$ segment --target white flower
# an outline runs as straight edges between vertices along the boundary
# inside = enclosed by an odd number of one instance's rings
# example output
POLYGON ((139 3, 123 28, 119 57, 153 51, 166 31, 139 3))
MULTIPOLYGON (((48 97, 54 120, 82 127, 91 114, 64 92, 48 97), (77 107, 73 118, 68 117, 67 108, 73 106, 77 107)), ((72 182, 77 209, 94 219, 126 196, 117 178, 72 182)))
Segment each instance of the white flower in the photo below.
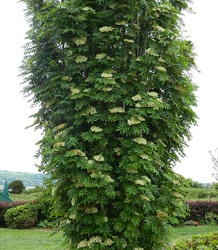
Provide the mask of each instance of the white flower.
POLYGON ((87 40, 87 38, 83 37, 78 37, 73 39, 74 42, 77 46, 86 44, 87 40))
POLYGON ((106 215, 103 219, 103 220, 105 223, 108 222, 108 217, 106 215))
POLYGON ((83 152, 79 149, 73 149, 69 151, 77 155, 82 156, 84 156, 82 157, 86 156, 84 152, 83 152))
POLYGON ((64 123, 59 125, 55 128, 58 130, 60 130, 66 127, 67 125, 68 124, 64 123))
POLYGON ((76 199, 74 198, 71 199, 71 204, 72 206, 75 205, 76 199))
POLYGON ((113 244, 113 241, 109 238, 105 240, 104 244, 109 246, 113 244))
POLYGON ((144 250, 144 248, 138 247, 136 248, 133 249, 135 250, 144 250))
POLYGON ((113 31, 114 28, 110 26, 104 26, 98 29, 100 30, 98 31, 103 32, 108 32, 113 31))
POLYGON ((81 63, 86 62, 88 58, 85 56, 78 55, 75 60, 76 63, 81 63))
POLYGON ((134 43, 134 40, 129 39, 125 39, 122 41, 129 43, 134 43))
POLYGON ((91 106, 92 107, 89 107, 86 111, 81 114, 84 116, 86 116, 90 114, 92 115, 97 113, 96 108, 91 106))
POLYGON ((99 162, 103 162, 104 161, 104 157, 101 155, 96 155, 92 158, 96 161, 99 162))
POLYGON ((145 160, 148 160, 149 158, 149 156, 145 154, 140 155, 141 158, 145 160))
POLYGON ((152 97, 157 98, 158 97, 158 93, 154 92, 148 92, 147 94, 152 97))
POLYGON ((137 103, 135 106, 135 107, 140 108, 142 107, 140 103, 137 103))
POLYGON ((136 58, 136 60, 137 62, 142 61, 141 58, 136 58))
POLYGON ((146 176, 142 176, 141 178, 146 181, 146 182, 151 183, 151 180, 146 176))
POLYGON ((128 125, 131 125, 129 126, 139 124, 143 121, 145 121, 145 118, 141 116, 135 116, 137 117, 132 117, 132 118, 128 120, 128 125))
POLYGON ((139 172, 135 169, 131 168, 127 168, 126 171, 128 173, 137 173, 139 172))
POLYGON ((91 238, 90 238, 89 242, 89 246, 93 243, 101 243, 102 242, 102 238, 100 236, 96 236, 91 238))
POLYGON ((158 56, 158 55, 152 48, 148 48, 146 51, 147 53, 153 56, 158 56))
POLYGON ((89 129, 93 132, 97 132, 96 133, 104 131, 103 130, 103 129, 99 127, 95 126, 93 126, 89 129))
POLYGON ((91 91, 91 88, 87 88, 82 91, 85 93, 87 93, 91 91))
POLYGON ((141 101, 142 99, 141 95, 139 94, 138 94, 132 97, 133 102, 134 101, 141 101))
POLYGON ((139 179, 135 181, 135 184, 143 186, 147 185, 147 183, 143 180, 139 179))
POLYGON ((68 217, 73 220, 76 219, 77 214, 75 212, 74 214, 72 214, 68 217))
POLYGON ((113 74, 104 72, 101 74, 101 77, 106 78, 112 78, 113 76, 113 74))
POLYGON ((98 213, 98 209, 95 207, 90 207, 92 208, 87 208, 83 211, 88 214, 93 214, 98 213))
POLYGON ((91 11, 89 12, 94 12, 96 11, 92 8, 88 6, 83 8, 82 9, 86 12, 91 11))
POLYGON ((163 73, 166 73, 166 69, 164 67, 158 66, 157 65, 156 70, 157 70, 163 73))
POLYGON ((77 248, 84 248, 88 246, 88 241, 86 240, 84 240, 79 243, 78 244, 77 248))
POLYGON ((125 113, 125 112, 124 108, 120 107, 116 107, 108 110, 110 111, 108 112, 113 113, 125 113))
POLYGON ((95 57, 95 59, 100 60, 106 57, 107 55, 104 53, 100 53, 102 54, 97 54, 95 57))
POLYGON ((64 147, 65 146, 65 142, 58 142, 53 145, 55 147, 64 147))
POLYGON ((114 147, 114 151, 119 157, 122 153, 122 149, 120 147, 116 147, 115 149, 114 147))
POLYGON ((147 196, 143 195, 140 195, 141 200, 150 201, 150 200, 147 196))
POLYGON ((128 23, 125 21, 118 21, 114 24, 121 26, 124 25, 122 26, 128 27, 128 23))
POLYGON ((158 31, 160 32, 164 32, 166 30, 162 27, 157 25, 158 26, 154 26, 153 28, 158 31))
POLYGON ((71 91, 72 95, 74 95, 80 93, 80 89, 76 88, 73 86, 72 88, 71 86, 71 91))
POLYGON ((66 76, 65 76, 61 79, 64 81, 72 81, 72 77, 66 76))
POLYGON ((113 183, 114 181, 109 175, 105 175, 104 178, 107 183, 113 183))
POLYGON ((103 91, 108 92, 112 91, 114 89, 111 87, 106 87, 108 88, 103 88, 103 91))
POLYGON ((137 143, 142 145, 146 145, 147 144, 147 140, 144 138, 138 137, 140 138, 134 138, 133 141, 137 143))

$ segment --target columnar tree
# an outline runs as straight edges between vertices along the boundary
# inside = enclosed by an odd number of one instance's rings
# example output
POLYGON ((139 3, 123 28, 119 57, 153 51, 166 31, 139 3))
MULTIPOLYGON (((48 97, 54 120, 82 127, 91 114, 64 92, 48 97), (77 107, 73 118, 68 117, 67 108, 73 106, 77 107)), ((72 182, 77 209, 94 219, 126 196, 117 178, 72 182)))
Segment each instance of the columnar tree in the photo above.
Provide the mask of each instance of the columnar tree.
POLYGON ((182 22, 181 17, 182 11, 188 9, 188 0, 67 0, 63 1, 51 0, 22 0, 27 5, 26 14, 31 28, 28 34, 29 42, 26 46, 23 68, 23 74, 26 84, 23 92, 32 96, 33 103, 39 107, 38 112, 34 114, 36 128, 42 128, 44 133, 38 154, 42 156, 41 170, 51 175, 56 211, 62 218, 62 225, 70 249, 136 249, 160 249, 166 239, 168 218, 176 216, 182 197, 182 185, 172 169, 173 164, 178 160, 178 154, 182 155, 186 137, 190 138, 189 129, 197 117, 191 107, 197 103, 193 92, 197 89, 192 82, 188 73, 194 65, 194 55, 191 42, 182 38, 181 33, 182 22))

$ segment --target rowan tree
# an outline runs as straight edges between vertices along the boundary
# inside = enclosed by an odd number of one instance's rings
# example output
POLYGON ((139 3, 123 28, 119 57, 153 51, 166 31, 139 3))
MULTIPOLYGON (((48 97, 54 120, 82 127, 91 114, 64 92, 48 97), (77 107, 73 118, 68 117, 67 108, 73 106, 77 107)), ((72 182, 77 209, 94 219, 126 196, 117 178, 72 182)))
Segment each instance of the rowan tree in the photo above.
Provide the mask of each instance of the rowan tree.
POLYGON ((148 249, 160 249, 165 244, 168 230, 168 219, 176 215, 182 199, 182 184, 172 168, 179 155, 183 155, 184 139, 190 137, 189 128, 195 122, 196 116, 192 108, 196 103, 195 93, 196 87, 192 82, 188 71, 195 66, 192 42, 182 37, 182 12, 188 9, 188 0, 70 0, 61 1, 53 0, 21 0, 26 3, 26 15, 31 27, 27 37, 30 41, 27 45, 23 64, 24 92, 32 98, 33 104, 39 106, 38 111, 33 115, 36 119, 34 125, 44 131, 43 137, 39 144, 40 148, 38 154, 42 156, 41 170, 51 175, 56 212, 62 219, 62 227, 70 249, 133 249, 137 250, 148 249))

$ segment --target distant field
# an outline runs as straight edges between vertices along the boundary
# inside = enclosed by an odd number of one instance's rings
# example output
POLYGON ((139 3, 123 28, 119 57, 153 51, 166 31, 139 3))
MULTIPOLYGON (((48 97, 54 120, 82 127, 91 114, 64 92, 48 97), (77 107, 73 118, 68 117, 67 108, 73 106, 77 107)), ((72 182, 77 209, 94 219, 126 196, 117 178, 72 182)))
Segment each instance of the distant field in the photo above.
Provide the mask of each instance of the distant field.
POLYGON ((14 201, 31 201, 36 200, 40 193, 36 193, 26 194, 25 193, 19 194, 11 194, 10 192, 10 198, 14 201))
POLYGON ((66 249, 62 246, 63 236, 62 238, 62 233, 58 233, 53 236, 51 236, 52 232, 50 231, 36 230, 22 230, 8 229, 4 229, 0 228, 0 250, 15 250, 13 249, 22 250, 62 250, 66 249))

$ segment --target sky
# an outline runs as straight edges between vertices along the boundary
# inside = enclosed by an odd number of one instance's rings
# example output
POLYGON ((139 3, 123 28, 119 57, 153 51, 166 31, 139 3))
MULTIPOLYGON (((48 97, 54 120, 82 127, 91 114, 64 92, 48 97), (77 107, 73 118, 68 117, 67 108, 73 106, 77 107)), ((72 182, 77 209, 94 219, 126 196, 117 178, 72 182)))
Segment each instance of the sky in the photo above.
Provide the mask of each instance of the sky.
MULTIPOLYGON (((37 150, 36 142, 41 138, 40 132, 33 129, 24 129, 33 123, 33 119, 28 117, 35 112, 22 94, 22 86, 20 85, 22 78, 18 77, 20 72, 19 67, 22 63, 23 53, 22 47, 25 43, 25 33, 28 29, 28 25, 25 21, 23 9, 25 5, 15 0, 1 1, 0 30, 1 30, 0 49, 0 111, 1 116, 0 125, 0 136, 1 140, 0 145, 0 170, 36 173, 38 171, 35 165, 37 161, 34 157, 37 150)), ((200 87, 196 93, 198 101, 198 106, 195 110, 199 118, 197 126, 191 128, 192 140, 188 142, 189 146, 185 149, 186 157, 181 159, 180 163, 176 164, 174 170, 186 177, 201 182, 205 183, 214 181, 211 157, 208 150, 214 151, 218 146, 218 116, 217 112, 218 102, 218 86, 217 81, 218 65, 217 61, 218 55, 218 51, 217 47, 218 41, 217 29, 218 19, 217 11, 218 7, 218 0, 200 0, 194 0, 192 5, 195 15, 186 13, 184 17, 187 32, 185 34, 194 42, 196 55, 196 63, 200 72, 193 72, 193 81, 200 87)))

